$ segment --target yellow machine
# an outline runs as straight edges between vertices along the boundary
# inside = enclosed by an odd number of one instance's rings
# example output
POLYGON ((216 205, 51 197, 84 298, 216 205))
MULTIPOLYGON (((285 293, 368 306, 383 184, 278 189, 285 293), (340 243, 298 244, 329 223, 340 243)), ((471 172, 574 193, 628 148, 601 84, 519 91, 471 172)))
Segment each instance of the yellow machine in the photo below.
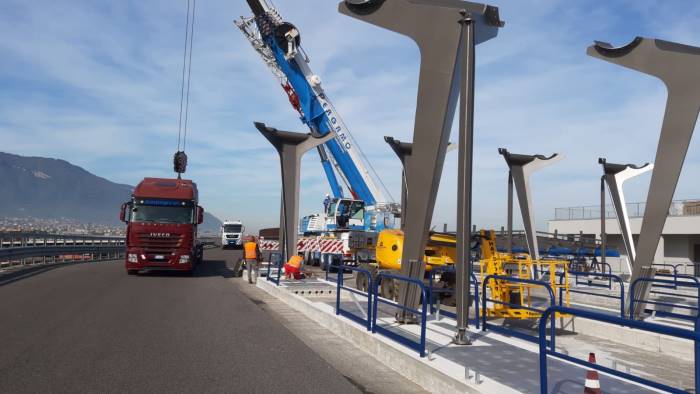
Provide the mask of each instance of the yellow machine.
MULTIPOLYGON (((533 261, 528 254, 519 254, 499 253, 496 248, 495 233, 491 231, 480 230, 482 258, 480 262, 480 276, 482 281, 489 275, 505 276, 522 279, 533 279, 533 271, 539 271, 546 279, 554 294, 556 304, 558 303, 559 289, 563 288, 564 305, 569 306, 568 262, 563 260, 539 260, 533 261), (564 275, 561 286, 559 282, 560 275, 564 275)), ((496 301, 486 311, 488 316, 525 319, 536 318, 541 315, 538 311, 516 307, 498 302, 519 305, 529 308, 533 308, 533 295, 540 299, 549 297, 548 291, 541 285, 517 282, 499 279, 492 279, 487 282, 487 287, 490 293, 489 299, 496 301)))
MULTIPOLYGON (((497 252, 495 232, 480 230, 480 239, 481 259, 479 263, 480 281, 490 275, 506 276, 524 279, 533 279, 533 271, 547 272, 547 282, 553 290, 555 297, 559 297, 559 288, 563 287, 564 304, 569 305, 568 270, 568 262, 561 260, 543 260, 533 261, 528 254, 513 254, 497 252), (564 275, 564 279, 559 286, 559 275, 564 275)), ((491 279, 488 283, 489 299, 498 301, 486 309, 487 316, 527 319, 539 317, 539 312, 525 308, 535 307, 534 299, 548 298, 548 292, 543 286, 535 284, 519 283, 501 279, 491 279), (499 302, 524 306, 524 308, 501 304, 499 302)), ((383 230, 378 237, 375 256, 376 262, 363 267, 373 272, 383 270, 400 271, 404 237, 403 232, 399 230, 383 230)), ((452 234, 431 232, 425 251, 426 273, 437 267, 446 267, 453 266, 456 259, 456 236, 452 234)), ((382 297, 396 299, 398 286, 392 280, 382 284, 380 289, 382 297)), ((440 280, 433 284, 438 287, 455 287, 454 273, 446 272, 440 275, 440 280)), ((357 275, 357 288, 363 290, 367 290, 367 279, 362 275, 357 275)))
MULTIPOLYGON (((386 229, 379 233, 375 250, 375 262, 371 264, 365 264, 361 267, 375 273, 380 270, 398 272, 401 267, 401 260, 403 248, 404 236, 402 230, 386 229)), ((456 259, 456 239, 454 235, 450 234, 431 232, 425 251, 424 260, 426 264, 426 273, 435 267, 453 266, 456 259)), ((391 279, 384 279, 380 285, 380 293, 382 297, 397 300, 398 284, 391 279)), ((454 287, 454 275, 449 273, 442 276, 440 281, 434 284, 438 287, 454 287)), ((368 286, 366 275, 357 274, 356 283, 358 289, 366 291, 368 286)))
MULTIPOLYGON (((376 251, 376 261, 379 268, 383 269, 400 270, 404 238, 404 233, 400 230, 382 230, 378 236, 376 251)), ((453 234, 437 233, 431 232, 429 238, 425 251, 424 261, 426 262, 426 271, 430 271, 433 266, 440 266, 453 265, 456 259, 456 238, 453 234)))

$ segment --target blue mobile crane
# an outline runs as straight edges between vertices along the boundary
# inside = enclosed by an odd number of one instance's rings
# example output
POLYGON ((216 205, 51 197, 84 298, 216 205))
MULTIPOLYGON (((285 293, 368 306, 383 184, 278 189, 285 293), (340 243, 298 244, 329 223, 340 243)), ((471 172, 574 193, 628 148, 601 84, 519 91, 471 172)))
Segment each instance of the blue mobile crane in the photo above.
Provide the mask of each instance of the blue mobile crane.
POLYGON ((246 0, 253 13, 252 17, 243 17, 235 23, 280 83, 292 106, 299 114, 302 122, 307 125, 313 135, 322 136, 334 130, 338 136, 317 148, 333 197, 324 201, 324 216, 313 215, 302 218, 300 233, 322 233, 328 231, 338 231, 357 230, 375 232, 394 227, 395 217, 400 217, 400 205, 386 199, 384 193, 386 189, 357 144, 340 116, 322 88, 320 77, 311 71, 308 57, 301 47, 300 33, 294 25, 283 20, 278 11, 265 0, 246 0), (343 184, 350 194, 345 196, 343 184), (375 177, 383 188, 379 189, 375 177), (374 176, 369 172, 368 168, 372 169, 374 176))

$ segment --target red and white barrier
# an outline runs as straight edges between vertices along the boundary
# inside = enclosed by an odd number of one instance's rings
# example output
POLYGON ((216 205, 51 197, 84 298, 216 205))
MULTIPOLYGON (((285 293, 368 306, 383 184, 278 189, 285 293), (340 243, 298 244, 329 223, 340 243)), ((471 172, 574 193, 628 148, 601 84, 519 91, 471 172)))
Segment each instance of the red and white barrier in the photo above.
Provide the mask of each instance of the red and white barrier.
MULTIPOLYGON (((306 237, 304 238, 300 238, 297 243, 297 249, 299 253, 310 252, 318 252, 332 254, 342 254, 344 250, 343 241, 339 239, 312 238, 306 237)), ((275 251, 279 250, 279 241, 273 240, 261 240, 259 246, 262 251, 275 251)))

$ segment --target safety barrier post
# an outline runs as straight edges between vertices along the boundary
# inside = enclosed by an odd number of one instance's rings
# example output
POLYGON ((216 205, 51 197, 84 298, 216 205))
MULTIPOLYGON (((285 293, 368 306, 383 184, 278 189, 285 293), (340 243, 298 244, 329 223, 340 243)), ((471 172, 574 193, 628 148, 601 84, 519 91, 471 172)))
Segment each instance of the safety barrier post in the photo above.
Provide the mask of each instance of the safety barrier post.
MULTIPOLYGON (((578 276, 595 276, 593 275, 608 277, 611 283, 614 280, 618 282, 620 286, 620 296, 616 297, 611 295, 584 291, 570 288, 568 292, 597 296, 607 298, 613 298, 620 299, 620 317, 625 318, 625 299, 624 282, 620 276, 612 274, 606 274, 572 271, 568 271, 568 275, 574 275, 577 279, 576 283, 578 286, 578 276)), ((563 289, 560 286, 559 291, 559 305, 563 307, 562 298, 562 293, 563 289)), ((584 286, 600 287, 602 286, 596 286, 592 284, 583 283, 584 286)), ((560 273, 560 285, 564 279, 564 275, 560 273)))
MULTIPOLYGON (((698 307, 683 305, 651 300, 637 299, 635 295, 635 290, 638 283, 642 282, 646 282, 666 284, 674 283, 682 287, 696 288, 696 294, 695 298, 700 302, 700 282, 695 278, 693 276, 694 282, 678 282, 660 279, 645 277, 640 277, 633 281, 630 286, 630 297, 629 318, 634 321, 634 303, 639 301, 648 304, 665 306, 682 308, 683 309, 694 310, 696 314, 694 317, 670 312, 664 312, 667 316, 688 320, 691 318, 694 320, 700 315, 698 312, 698 307)), ((655 292, 657 294, 662 294, 676 296, 684 296, 682 295, 676 295, 667 293, 655 292)))
MULTIPOLYGON (((612 376, 624 379, 660 390, 673 393, 685 393, 685 391, 635 375, 573 357, 567 354, 557 352, 554 346, 548 348, 545 340, 546 322, 549 317, 559 313, 570 315, 611 324, 625 326, 635 329, 694 341, 695 379, 695 392, 700 392, 700 319, 696 319, 694 329, 690 330, 671 326, 627 319, 597 312, 560 306, 552 306, 542 313, 539 324, 539 356, 540 390, 542 394, 548 393, 547 355, 555 357, 565 361, 591 369, 597 370, 612 376)), ((556 330, 551 330, 552 337, 556 336, 556 330)))
POLYGON ((367 331, 372 331, 372 314, 372 296, 373 280, 369 271, 358 267, 353 267, 342 265, 338 267, 342 273, 338 275, 336 297, 336 315, 341 315, 350 318, 350 319, 366 325, 367 331), (340 301, 342 288, 352 293, 368 297, 367 298, 367 318, 364 319, 348 311, 342 310, 340 301), (345 269, 358 274, 362 273, 368 276, 368 285, 367 292, 365 293, 353 288, 344 286, 344 275, 345 269))
MULTIPOLYGON (((482 287, 482 330, 485 331, 489 328, 495 331, 512 335, 528 341, 535 342, 539 340, 539 338, 513 330, 487 323, 487 318, 488 312, 487 305, 487 301, 498 304, 520 309, 528 310, 542 313, 543 310, 508 302, 489 299, 487 295, 486 287, 489 281, 494 280, 500 280, 518 283, 529 284, 543 287, 547 289, 550 297, 549 308, 556 306, 555 301, 554 293, 549 283, 537 280, 528 279, 497 275, 489 275, 483 280, 482 287)), ((553 331, 555 328, 556 320, 556 316, 552 314, 550 323, 553 331)), ((550 345, 554 348, 555 344, 554 336, 552 334, 550 345)))
POLYGON ((402 276, 385 273, 379 273, 374 281, 373 292, 372 327, 372 332, 381 334, 397 342, 419 351, 420 357, 425 357, 427 312, 428 306, 428 293, 424 283, 420 280, 402 276), (377 324, 377 319, 378 305, 380 302, 400 309, 404 312, 416 313, 421 315, 420 341, 417 346, 415 342, 408 339, 392 331, 382 327, 377 324), (406 282, 409 284, 413 284, 418 286, 421 292, 422 297, 421 302, 422 306, 420 311, 404 305, 391 301, 379 297, 378 290, 379 284, 383 278, 406 282))

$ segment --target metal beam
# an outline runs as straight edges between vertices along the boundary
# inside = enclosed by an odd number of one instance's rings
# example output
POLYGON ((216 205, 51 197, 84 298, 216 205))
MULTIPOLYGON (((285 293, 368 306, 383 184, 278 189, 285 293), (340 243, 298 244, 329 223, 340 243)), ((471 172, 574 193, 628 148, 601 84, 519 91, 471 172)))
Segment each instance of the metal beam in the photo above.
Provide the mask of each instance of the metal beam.
MULTIPOLYGON (((497 8, 481 4, 455 0, 430 1, 426 0, 380 0, 360 1, 350 0, 339 3, 339 12, 409 37, 418 45, 421 57, 416 114, 411 158, 406 164, 408 209, 402 210, 405 232, 402 258, 401 275, 413 278, 423 278, 425 270, 424 254, 454 115, 462 79, 468 77, 460 74, 465 55, 462 43, 465 15, 468 14, 475 24, 474 37, 475 45, 494 38, 503 24, 500 20, 497 8)), ((403 305, 414 307, 419 303, 419 293, 415 287, 403 282, 399 289, 399 302, 403 305)))
POLYGON ((663 81, 668 91, 666 107, 655 159, 655 165, 648 192, 647 201, 638 243, 638 249, 631 276, 632 281, 639 277, 644 267, 651 267, 659 242, 695 126, 700 108, 700 48, 656 39, 638 37, 628 44, 617 49, 606 43, 597 42, 586 50, 588 55, 659 78, 663 81))
MULTIPOLYGON (((636 251, 626 206, 623 187, 624 182, 652 170, 655 165, 647 163, 641 166, 637 166, 632 164, 618 164, 608 163, 605 158, 599 158, 599 164, 602 165, 604 173, 603 178, 608 185, 608 189, 611 195, 622 237, 624 247, 628 257, 628 271, 632 274, 636 258, 636 251)), ((601 227, 601 237, 603 237, 605 220, 602 218, 601 227)), ((601 217, 605 217, 605 206, 601 205, 601 217)), ((601 203, 604 204, 604 191, 601 189, 601 203)))
MULTIPOLYGON (((509 173, 515 188, 517 195, 523 222, 528 249, 531 258, 536 261, 540 259, 538 241, 535 226, 535 221, 529 182, 530 175, 537 170, 561 160, 562 156, 556 153, 548 157, 543 155, 527 155, 510 153, 506 148, 499 148, 498 152, 503 156, 509 168, 509 173)), ((509 186, 509 204, 512 204, 512 190, 509 186)), ((539 274, 537 270, 533 269, 533 277, 537 278, 539 274)), ((510 226, 512 226, 512 216, 509 220, 510 226)), ((508 211, 512 213, 512 207, 508 211)), ((508 229, 511 233, 513 229, 508 229)), ((511 181, 509 178, 509 185, 511 181)))
POLYGON ((280 251, 282 255, 283 261, 287 261, 290 257, 297 254, 297 246, 299 211, 300 176, 301 158, 305 152, 335 137, 335 132, 331 132, 322 137, 316 137, 309 134, 277 130, 259 122, 254 122, 255 126, 261 133, 276 149, 280 157, 280 161, 282 181, 282 197, 280 221, 280 251))

